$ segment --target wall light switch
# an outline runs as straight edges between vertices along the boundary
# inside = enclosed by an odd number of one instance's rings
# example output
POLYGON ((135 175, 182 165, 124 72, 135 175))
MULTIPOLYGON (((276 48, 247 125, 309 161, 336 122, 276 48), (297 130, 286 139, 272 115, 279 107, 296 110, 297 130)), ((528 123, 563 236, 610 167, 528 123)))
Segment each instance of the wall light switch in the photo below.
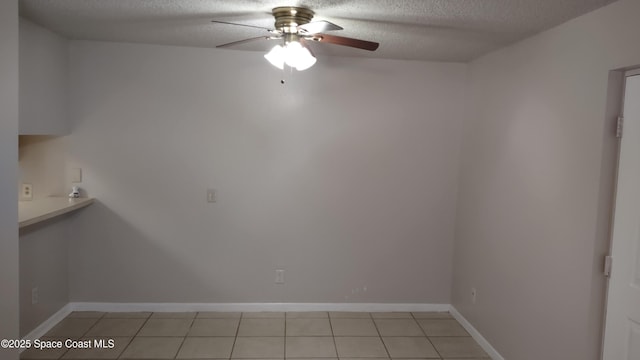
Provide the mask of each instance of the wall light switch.
POLYGON ((70 176, 72 184, 73 183, 81 183, 82 181, 82 169, 80 168, 72 168, 71 171, 70 176))
POLYGON ((32 295, 31 299, 32 305, 34 305, 38 304, 39 300, 39 292, 38 287, 34 287, 33 289, 32 287, 32 295))
POLYGON ((207 202, 211 203, 215 203, 217 199, 216 198, 216 190, 214 189, 207 189, 207 202))

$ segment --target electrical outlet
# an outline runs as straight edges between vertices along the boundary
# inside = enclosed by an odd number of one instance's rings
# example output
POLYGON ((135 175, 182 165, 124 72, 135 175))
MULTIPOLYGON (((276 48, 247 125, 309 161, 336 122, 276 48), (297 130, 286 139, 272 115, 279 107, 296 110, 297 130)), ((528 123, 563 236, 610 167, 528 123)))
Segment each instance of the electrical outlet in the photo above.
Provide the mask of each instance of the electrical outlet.
POLYGON ((476 304, 477 294, 476 288, 471 288, 471 293, 470 291, 471 299, 472 304, 476 304))
POLYGON ((275 283, 278 284, 284 284, 284 270, 282 269, 277 269, 275 272, 275 283))
POLYGON ((29 201, 33 199, 33 188, 32 184, 27 183, 23 183, 21 187, 20 200, 25 201, 29 201))
POLYGON ((38 304, 39 300, 39 292, 38 287, 34 287, 33 289, 32 287, 32 294, 31 292, 32 297, 31 301, 32 305, 38 304))

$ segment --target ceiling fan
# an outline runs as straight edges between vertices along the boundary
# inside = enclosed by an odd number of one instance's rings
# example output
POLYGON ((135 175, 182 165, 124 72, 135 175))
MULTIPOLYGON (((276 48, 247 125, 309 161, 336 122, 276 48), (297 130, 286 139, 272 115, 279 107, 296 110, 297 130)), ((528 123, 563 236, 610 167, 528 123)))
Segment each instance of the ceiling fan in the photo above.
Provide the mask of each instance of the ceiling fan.
POLYGON ((216 23, 249 27, 261 29, 268 31, 270 35, 251 38, 218 45, 217 48, 224 48, 259 40, 282 40, 282 45, 276 45, 264 57, 274 66, 283 69, 285 64, 300 71, 307 69, 315 64, 316 59, 307 42, 312 41, 347 46, 370 51, 375 51, 380 43, 351 38, 324 34, 328 31, 342 30, 342 27, 327 21, 317 21, 311 22, 315 13, 308 8, 288 6, 273 8, 272 13, 275 19, 275 28, 271 29, 257 26, 213 20, 211 21, 216 23))

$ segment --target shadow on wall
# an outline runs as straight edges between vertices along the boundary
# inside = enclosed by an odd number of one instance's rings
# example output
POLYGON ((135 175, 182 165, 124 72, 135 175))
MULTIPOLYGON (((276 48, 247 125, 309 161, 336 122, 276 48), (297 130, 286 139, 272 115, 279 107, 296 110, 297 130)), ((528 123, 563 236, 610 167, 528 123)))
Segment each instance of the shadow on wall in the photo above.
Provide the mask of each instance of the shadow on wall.
POLYGON ((19 255, 20 275, 20 336, 24 336, 67 304, 69 300, 68 261, 69 215, 49 220, 20 229, 19 255))
MULTIPOLYGON (((167 245, 143 233, 100 201, 96 201, 93 205, 75 215, 72 222, 72 237, 70 243, 69 269, 70 273, 70 302, 194 302, 193 293, 200 293, 195 289, 208 289, 210 302, 215 302, 217 294, 211 290, 216 288, 216 284, 207 283, 194 272, 193 265, 180 260, 179 254, 168 250, 167 245), (167 285, 162 286, 159 281, 167 285)), ((184 239, 175 238, 173 243, 178 243, 184 239)))

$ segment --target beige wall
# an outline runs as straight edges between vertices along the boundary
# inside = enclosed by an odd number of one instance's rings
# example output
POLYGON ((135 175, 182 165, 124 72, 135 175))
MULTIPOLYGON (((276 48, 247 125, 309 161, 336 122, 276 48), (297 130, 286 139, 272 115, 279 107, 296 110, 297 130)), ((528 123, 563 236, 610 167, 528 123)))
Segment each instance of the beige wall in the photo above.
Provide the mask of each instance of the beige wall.
POLYGON ((67 196, 70 190, 71 183, 67 177, 69 172, 67 143, 68 143, 67 137, 61 136, 21 135, 19 139, 19 183, 30 183, 33 187, 33 196, 35 200, 51 196, 67 196))
POLYGON ((279 84, 283 74, 267 63, 260 53, 235 51, 74 41, 71 46, 71 98, 74 127, 70 139, 70 160, 84 169, 84 188, 100 202, 82 211, 74 220, 71 250, 71 300, 118 302, 332 302, 449 303, 459 138, 466 65, 348 58, 322 58, 308 71, 285 75, 286 85, 279 84), (218 203, 208 204, 204 194, 207 187, 218 189, 218 203), (274 269, 285 268, 286 285, 274 285, 274 269))
MULTIPOLYGON (((2 292, 0 300, 0 339, 14 339, 18 337, 18 237, 17 214, 17 198, 16 183, 18 176, 18 167, 17 163, 18 151, 18 44, 18 5, 16 0, 0 1, 0 288, 2 292)), ((7 360, 18 359, 18 352, 0 349, 0 357, 7 360)))
POLYGON ((611 193, 615 155, 614 116, 608 106, 609 70, 640 64, 640 48, 636 46, 640 32, 640 2, 622 0, 611 5, 472 62, 469 69, 469 107, 464 129, 455 241, 453 304, 495 347, 506 359, 531 360, 540 358, 593 360, 599 359, 605 282, 601 272, 602 258, 607 251, 611 193), (470 303, 470 287, 477 287, 477 304, 470 303))

